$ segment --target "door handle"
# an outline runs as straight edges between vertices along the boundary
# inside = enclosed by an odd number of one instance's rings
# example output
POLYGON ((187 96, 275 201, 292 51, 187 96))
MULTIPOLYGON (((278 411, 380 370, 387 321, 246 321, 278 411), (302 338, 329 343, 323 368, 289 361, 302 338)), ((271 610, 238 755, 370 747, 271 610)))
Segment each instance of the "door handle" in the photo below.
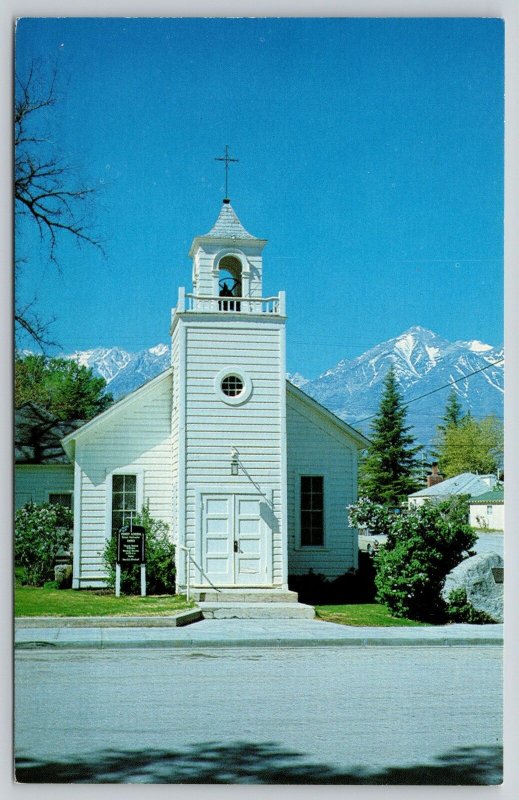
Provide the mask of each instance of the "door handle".
POLYGON ((234 540, 234 552, 237 553, 239 552, 239 544, 237 540, 234 540))

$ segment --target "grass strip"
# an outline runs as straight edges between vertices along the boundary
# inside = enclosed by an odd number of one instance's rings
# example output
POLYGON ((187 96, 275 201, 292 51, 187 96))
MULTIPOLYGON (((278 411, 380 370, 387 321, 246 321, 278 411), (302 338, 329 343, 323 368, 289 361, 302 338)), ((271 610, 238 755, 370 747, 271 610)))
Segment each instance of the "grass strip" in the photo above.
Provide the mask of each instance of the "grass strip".
POLYGON ((114 594, 93 590, 77 590, 67 589, 61 590, 51 587, 32 587, 26 586, 15 588, 15 616, 54 616, 58 617, 93 616, 170 616, 195 606, 192 601, 188 603, 183 595, 122 596, 117 599, 114 594))
POLYGON ((316 616, 325 621, 351 626, 366 627, 402 627, 421 626, 427 623, 406 619, 393 617, 385 606, 375 603, 370 604, 324 605, 315 607, 316 616))

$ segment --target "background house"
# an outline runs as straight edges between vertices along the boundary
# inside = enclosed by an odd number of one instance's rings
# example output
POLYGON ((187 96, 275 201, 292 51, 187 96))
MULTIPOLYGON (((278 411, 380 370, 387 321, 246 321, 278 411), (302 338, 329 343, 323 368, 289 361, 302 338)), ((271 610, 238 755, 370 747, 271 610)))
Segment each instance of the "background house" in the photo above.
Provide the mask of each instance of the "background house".
POLYGON ((73 505, 74 470, 61 445, 61 439, 83 423, 79 421, 62 422, 44 409, 33 403, 26 403, 15 412, 15 510, 29 502, 40 503, 49 502, 62 504, 71 509, 73 505))
POLYGON ((438 502, 449 499, 450 497, 458 495, 468 495, 472 496, 480 494, 493 488, 497 482, 497 477, 491 474, 485 475, 479 475, 467 472, 439 482, 413 493, 408 496, 408 505, 410 508, 419 506, 429 502, 438 502))
POLYGON ((470 516, 469 521, 471 526, 475 528, 482 529, 488 528, 498 530, 504 530, 504 489, 502 485, 498 484, 491 490, 470 498, 469 502, 470 516))

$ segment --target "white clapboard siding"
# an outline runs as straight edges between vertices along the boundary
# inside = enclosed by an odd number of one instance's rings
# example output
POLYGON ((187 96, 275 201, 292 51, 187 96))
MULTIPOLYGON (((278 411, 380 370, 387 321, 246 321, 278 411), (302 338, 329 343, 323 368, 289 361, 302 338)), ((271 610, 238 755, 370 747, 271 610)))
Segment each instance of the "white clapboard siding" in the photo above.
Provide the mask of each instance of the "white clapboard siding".
POLYGON ((334 424, 289 392, 287 398, 288 522, 288 573, 294 575, 305 574, 311 569, 330 578, 338 577, 357 565, 357 538, 356 531, 348 527, 346 506, 355 501, 357 488, 357 451, 354 442, 334 424), (325 541, 323 548, 300 547, 299 483, 301 475, 324 475, 325 541))
POLYGON ((38 464, 30 465, 20 464, 15 466, 15 509, 22 507, 25 503, 32 502, 38 504, 48 502, 50 494, 59 493, 73 493, 74 485, 74 468, 72 464, 38 464))
POLYGON ((274 513, 280 522, 278 531, 273 534, 273 582, 281 582, 283 576, 282 561, 282 523, 283 514, 280 491, 283 445, 281 435, 285 401, 281 354, 283 350, 282 333, 283 321, 260 325, 221 318, 211 326, 202 314, 185 319, 185 375, 186 409, 185 460, 186 477, 185 518, 186 523, 185 542, 195 554, 199 546, 200 522, 197 518, 197 494, 201 488, 231 486, 234 493, 260 491, 273 500, 274 513), (240 406, 229 405, 222 401, 215 388, 215 381, 221 369, 235 368, 246 373, 252 382, 252 393, 247 402, 240 406), (231 447, 237 448, 242 466, 237 476, 230 476, 231 447))
POLYGON ((104 582, 105 574, 103 555, 109 530, 108 522, 110 511, 107 507, 107 477, 115 470, 138 471, 142 478, 144 503, 148 503, 151 515, 166 522, 172 530, 173 516, 173 504, 172 491, 173 480, 171 430, 172 404, 171 374, 149 391, 135 394, 131 402, 105 422, 100 418, 99 424, 78 437, 76 448, 76 459, 81 470, 81 534, 79 580, 80 586, 94 586, 104 582))

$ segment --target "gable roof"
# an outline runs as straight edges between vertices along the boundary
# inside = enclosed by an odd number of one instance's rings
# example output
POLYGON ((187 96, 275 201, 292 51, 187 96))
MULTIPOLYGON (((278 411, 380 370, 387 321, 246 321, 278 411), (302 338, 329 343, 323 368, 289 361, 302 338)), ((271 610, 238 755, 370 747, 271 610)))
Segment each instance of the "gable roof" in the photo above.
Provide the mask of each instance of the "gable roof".
POLYGON ((63 448, 69 457, 73 459, 74 453, 75 441, 93 430, 98 426, 113 417, 115 417, 126 411, 133 405, 141 400, 145 395, 149 393, 159 384, 172 375, 173 368, 169 367, 157 376, 127 395, 91 420, 67 436, 62 441, 63 448))
POLYGON ((472 496, 469 500, 469 504, 504 504, 504 490, 503 486, 496 486, 491 490, 476 496, 472 496))
POLYGON ((409 495, 410 498, 417 497, 448 497, 452 495, 459 495, 464 494, 475 495, 487 491, 497 480, 496 476, 492 475, 479 475, 467 472, 445 480, 433 486, 424 488, 409 495))
MULTIPOLYGON (((71 432, 63 438, 61 444, 67 455, 71 460, 74 456, 75 441, 94 430, 101 424, 126 411, 130 407, 141 400, 146 394, 150 392, 160 383, 173 374, 173 369, 170 367, 159 375, 123 398, 100 414, 71 432)), ((356 446, 360 449, 366 448, 369 444, 369 440, 363 435, 287 380, 286 385, 287 393, 315 413, 319 414, 329 423, 333 425, 355 442, 356 446)))
POLYGON ((364 449, 369 446, 370 440, 343 420, 330 411, 288 380, 286 381, 287 393, 300 402, 306 405, 312 411, 319 414, 328 422, 334 425, 344 434, 355 441, 356 446, 360 449, 364 449))

